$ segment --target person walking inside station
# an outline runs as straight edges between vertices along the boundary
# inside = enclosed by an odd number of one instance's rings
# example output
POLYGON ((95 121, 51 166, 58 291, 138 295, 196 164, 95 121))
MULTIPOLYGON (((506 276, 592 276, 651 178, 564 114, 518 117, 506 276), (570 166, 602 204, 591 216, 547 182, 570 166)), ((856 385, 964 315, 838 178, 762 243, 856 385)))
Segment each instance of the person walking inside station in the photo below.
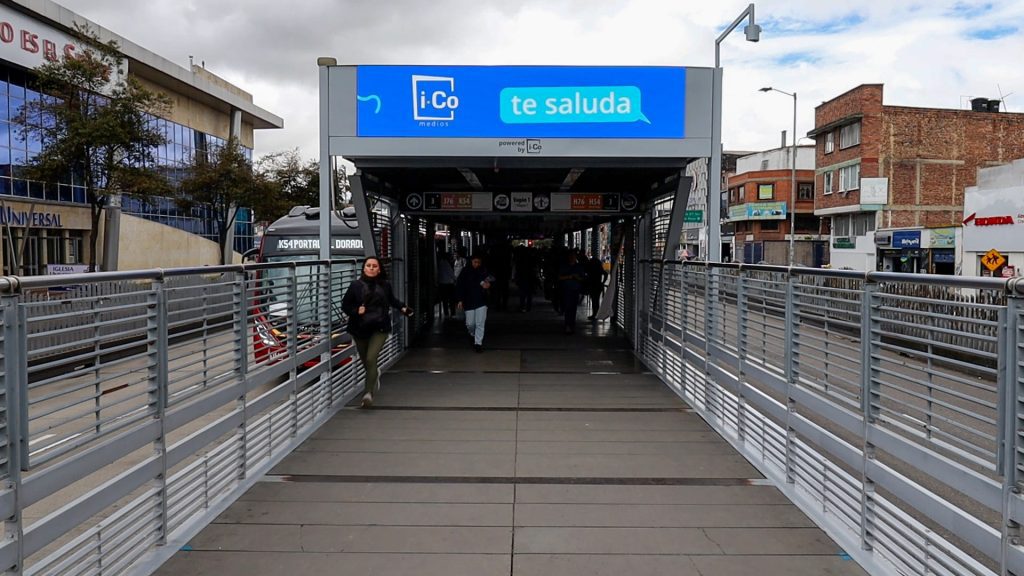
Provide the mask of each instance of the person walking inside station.
POLYGON ((342 309, 349 319, 348 331, 355 341, 358 355, 365 371, 365 392, 362 399, 362 408, 372 407, 374 395, 380 388, 378 362, 379 355, 392 328, 392 308, 397 308, 404 316, 413 316, 413 310, 396 298, 378 258, 371 256, 364 259, 361 276, 350 284, 342 300, 342 309))
POLYGON ((591 321, 596 320, 599 311, 601 296, 605 288, 605 281, 608 274, 604 269, 603 264, 595 253, 589 260, 585 259, 585 269, 586 273, 585 284, 585 288, 591 304, 591 314, 587 319, 591 321))
POLYGON ((487 313, 487 293, 495 279, 483 268, 481 256, 474 254, 470 261, 470 266, 466 267, 459 276, 456 282, 456 292, 457 308, 465 311, 466 329, 474 339, 474 350, 479 353, 483 351, 483 343, 487 313))
POLYGON ((577 311, 586 273, 583 264, 579 262, 577 250, 569 250, 565 262, 559 271, 558 277, 562 290, 565 333, 570 334, 575 333, 577 311))
POLYGON ((443 252, 439 252, 437 258, 437 296, 440 302, 442 315, 445 319, 453 316, 455 312, 455 281, 456 277, 451 263, 448 258, 443 252))

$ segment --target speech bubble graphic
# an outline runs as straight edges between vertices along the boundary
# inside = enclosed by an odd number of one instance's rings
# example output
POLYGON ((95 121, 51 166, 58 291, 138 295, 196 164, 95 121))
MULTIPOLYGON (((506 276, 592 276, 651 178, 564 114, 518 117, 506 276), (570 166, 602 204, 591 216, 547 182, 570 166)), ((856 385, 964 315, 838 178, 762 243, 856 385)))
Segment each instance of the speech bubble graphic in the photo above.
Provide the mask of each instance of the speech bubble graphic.
POLYGON ((634 86, 575 86, 571 87, 508 87, 500 92, 500 116, 502 121, 507 124, 609 123, 630 123, 638 121, 650 124, 650 120, 643 114, 640 88, 634 86))

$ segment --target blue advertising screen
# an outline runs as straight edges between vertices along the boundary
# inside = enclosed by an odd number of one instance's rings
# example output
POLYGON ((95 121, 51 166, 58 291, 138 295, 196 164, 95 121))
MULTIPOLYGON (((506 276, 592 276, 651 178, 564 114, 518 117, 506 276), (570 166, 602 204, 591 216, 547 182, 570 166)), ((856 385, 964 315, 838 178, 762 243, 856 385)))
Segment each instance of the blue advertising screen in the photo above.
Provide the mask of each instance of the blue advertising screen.
POLYGON ((677 67, 540 67, 515 66, 495 67, 453 66, 358 66, 357 71, 357 137, 473 138, 506 137, 675 139, 685 138, 686 69, 677 67))

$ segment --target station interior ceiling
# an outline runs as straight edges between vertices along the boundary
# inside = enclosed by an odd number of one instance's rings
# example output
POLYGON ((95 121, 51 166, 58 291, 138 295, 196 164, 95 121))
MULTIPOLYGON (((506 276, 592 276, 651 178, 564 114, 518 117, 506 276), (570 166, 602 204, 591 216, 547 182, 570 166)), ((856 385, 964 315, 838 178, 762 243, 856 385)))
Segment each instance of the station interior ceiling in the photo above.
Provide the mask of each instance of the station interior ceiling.
POLYGON ((638 158, 619 159, 599 158, 410 158, 353 158, 364 190, 370 194, 385 196, 404 208, 402 200, 406 194, 437 192, 467 192, 510 193, 514 192, 595 194, 600 193, 633 194, 638 201, 638 210, 607 212, 550 212, 536 213, 482 212, 422 214, 430 222, 443 224, 455 229, 479 232, 489 237, 550 238, 636 214, 656 199, 675 194, 686 165, 694 159, 638 158))

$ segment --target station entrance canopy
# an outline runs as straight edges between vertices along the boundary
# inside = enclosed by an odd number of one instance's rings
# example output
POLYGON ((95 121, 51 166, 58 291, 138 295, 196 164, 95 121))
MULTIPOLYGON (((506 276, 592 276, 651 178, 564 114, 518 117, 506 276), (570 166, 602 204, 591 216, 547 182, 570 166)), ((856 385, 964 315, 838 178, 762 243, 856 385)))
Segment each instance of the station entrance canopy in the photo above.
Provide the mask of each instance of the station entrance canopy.
POLYGON ((342 156, 355 164, 358 172, 352 180, 354 196, 365 192, 389 196, 404 212, 461 228, 499 234, 558 234, 645 210, 652 199, 682 191, 682 171, 692 159, 712 156, 712 69, 673 67, 399 66, 339 66, 321 62, 321 156, 342 156))

